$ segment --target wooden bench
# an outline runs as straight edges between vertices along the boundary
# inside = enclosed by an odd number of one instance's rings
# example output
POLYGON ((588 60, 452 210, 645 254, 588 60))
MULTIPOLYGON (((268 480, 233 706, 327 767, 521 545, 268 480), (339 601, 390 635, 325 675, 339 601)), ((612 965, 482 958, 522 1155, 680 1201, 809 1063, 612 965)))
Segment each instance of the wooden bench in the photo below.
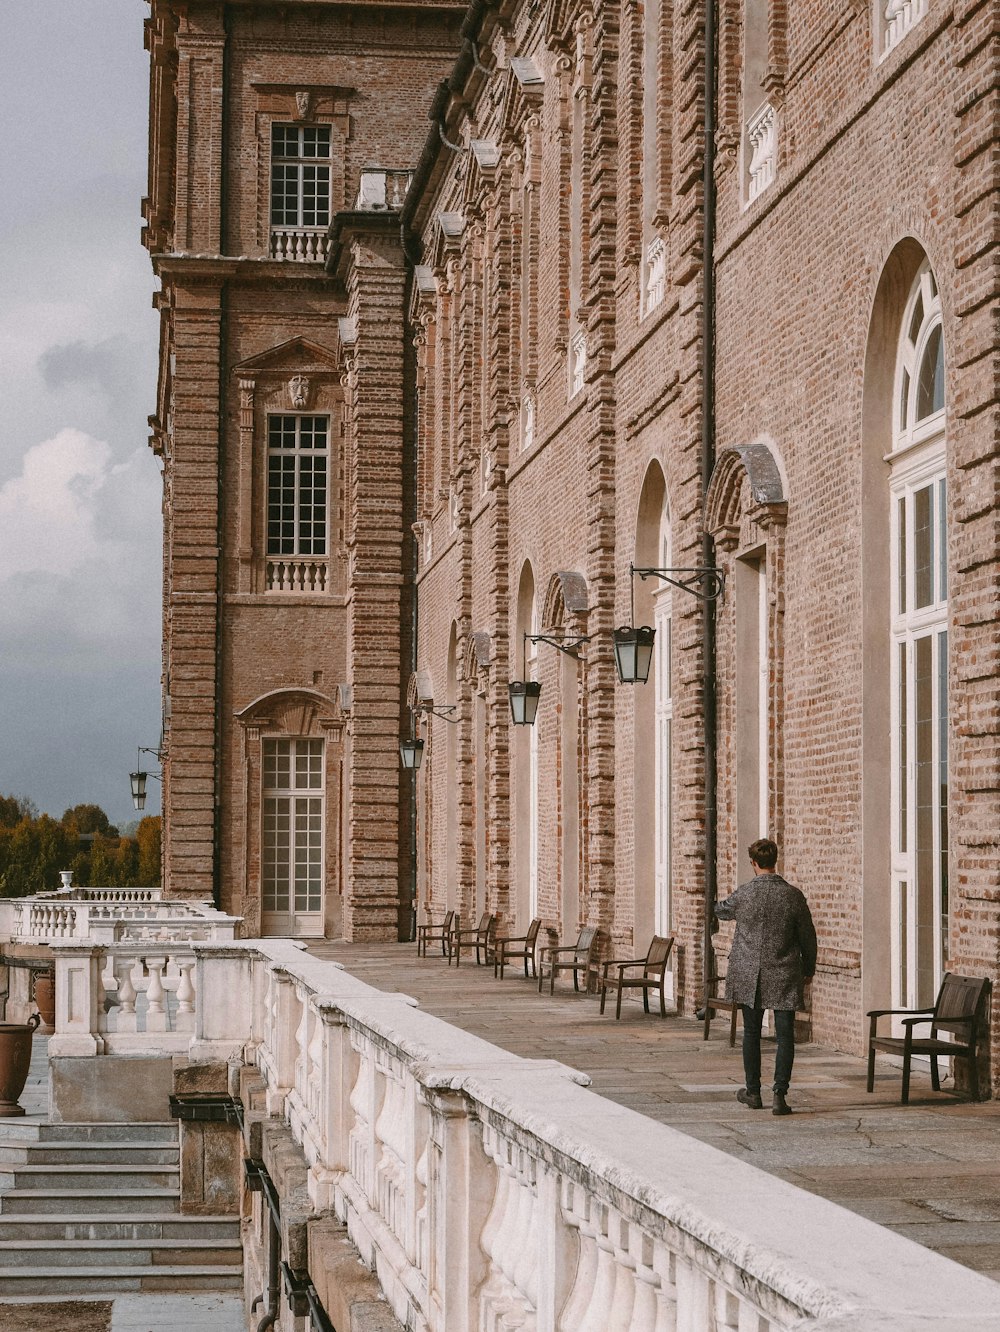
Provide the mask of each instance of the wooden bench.
POLYGON ((711 1022, 715 1012, 728 1012, 730 1016, 729 1041, 730 1047, 735 1047, 737 1020, 741 1005, 719 996, 717 992, 720 985, 724 984, 725 977, 714 974, 709 981, 709 990, 705 998, 703 1009, 704 1019, 703 1038, 706 1042, 709 1038, 711 1022))
POLYGON ((654 990, 658 991, 661 1016, 666 1017, 665 998, 665 980, 667 972, 667 961, 674 943, 673 936, 654 936, 651 942, 645 958, 628 960, 610 959, 603 962, 602 971, 600 1013, 604 1014, 607 989, 618 990, 615 1019, 620 1020, 623 990, 633 988, 641 989, 644 1009, 649 1014, 649 991, 654 990), (641 976, 626 976, 626 970, 642 967, 641 976), (616 970, 617 975, 610 974, 612 968, 616 970))
POLYGON ((525 936, 503 938, 495 941, 494 954, 494 974, 502 979, 506 963, 512 959, 523 958, 525 979, 529 977, 529 967, 535 969, 535 950, 541 923, 541 918, 533 918, 525 936))
POLYGON ((428 943, 440 942, 443 955, 447 957, 450 965, 453 941, 453 935, 459 924, 454 911, 449 911, 440 925, 428 922, 417 927, 417 946, 418 956, 426 957, 428 943))
POLYGON ((911 1060, 914 1055, 930 1056, 932 1089, 940 1090, 938 1057, 968 1058, 973 1101, 978 1099, 979 1091, 976 1051, 980 1031, 986 1026, 983 1017, 984 999, 991 983, 985 978, 972 978, 945 972, 934 1008, 913 1010, 870 1010, 867 1015, 869 1019, 867 1089, 870 1094, 874 1089, 875 1055, 877 1050, 903 1056, 901 1103, 906 1104, 909 1098, 911 1060), (901 1017, 905 1033, 903 1037, 879 1036, 877 1032, 878 1019, 889 1016, 901 1017), (930 1034, 926 1037, 914 1037, 914 1026, 930 1023, 930 1034), (954 1039, 941 1039, 939 1032, 949 1033, 954 1039))
POLYGON ((561 971, 570 971, 573 976, 574 989, 579 992, 579 973, 584 974, 584 990, 588 988, 590 972, 594 970, 594 956, 598 948, 599 930, 595 927, 584 927, 579 933, 576 943, 572 945, 543 947, 538 954, 538 988, 541 993, 547 968, 550 981, 550 994, 554 993, 555 976, 561 971))
POLYGON ((453 954, 455 958, 456 966, 460 965, 461 954, 463 946, 471 952, 474 948, 477 965, 491 961, 494 946, 493 937, 495 930, 496 916, 485 911, 481 916, 477 927, 464 930, 456 927, 453 933, 453 954))

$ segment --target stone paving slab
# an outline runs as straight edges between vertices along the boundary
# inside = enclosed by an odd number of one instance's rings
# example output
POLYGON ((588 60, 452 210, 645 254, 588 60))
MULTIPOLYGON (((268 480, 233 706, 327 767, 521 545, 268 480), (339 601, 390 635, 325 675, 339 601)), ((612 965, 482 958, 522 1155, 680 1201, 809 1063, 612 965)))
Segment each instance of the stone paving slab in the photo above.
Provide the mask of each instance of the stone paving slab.
MULTIPOLYGON (((909 1106, 900 1106, 900 1070, 880 1061, 873 1095, 865 1093, 865 1060, 813 1044, 798 1045, 789 1100, 796 1112, 785 1120, 743 1108, 734 1099, 743 1082, 740 1049, 728 1047, 728 1021, 716 1019, 709 1042, 702 1041, 702 1024, 690 1019, 644 1014, 640 1004, 624 1004, 620 1023, 610 1009, 602 1018, 597 998, 557 987, 554 997, 512 972, 501 983, 488 967, 448 967, 443 958, 417 959, 415 944, 350 945, 326 940, 309 947, 311 955, 341 962, 351 974, 381 990, 409 994, 427 1011, 516 1055, 558 1060, 591 1076, 594 1092, 867 1217, 1000 1281, 1000 1247, 990 1223, 1000 1219, 1000 1103, 972 1105, 931 1089, 929 1074, 914 1072, 909 1106)), ((763 1058, 765 1087, 773 1065, 774 1041, 764 1039, 763 1058)))

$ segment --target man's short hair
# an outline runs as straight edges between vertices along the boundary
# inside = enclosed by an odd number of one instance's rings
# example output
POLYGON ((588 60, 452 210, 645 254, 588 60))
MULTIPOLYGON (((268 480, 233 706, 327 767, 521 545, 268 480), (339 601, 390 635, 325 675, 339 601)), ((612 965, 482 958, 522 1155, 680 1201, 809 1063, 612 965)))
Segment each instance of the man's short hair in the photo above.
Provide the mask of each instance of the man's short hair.
POLYGON ((763 869, 774 869, 777 861, 778 851, 776 843, 770 839, 762 838, 753 842, 748 849, 750 860, 756 865, 763 869))

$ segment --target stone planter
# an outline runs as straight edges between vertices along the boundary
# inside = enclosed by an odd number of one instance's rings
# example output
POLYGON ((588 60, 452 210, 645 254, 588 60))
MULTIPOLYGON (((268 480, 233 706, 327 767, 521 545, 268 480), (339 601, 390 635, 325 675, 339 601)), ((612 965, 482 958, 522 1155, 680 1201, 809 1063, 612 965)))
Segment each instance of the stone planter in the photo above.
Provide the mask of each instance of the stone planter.
POLYGON ((24 1115, 26 1110, 17 1103, 27 1079, 31 1059, 32 1037, 41 1020, 38 1014, 32 1014, 26 1024, 0 1023, 0 1117, 10 1117, 24 1115))

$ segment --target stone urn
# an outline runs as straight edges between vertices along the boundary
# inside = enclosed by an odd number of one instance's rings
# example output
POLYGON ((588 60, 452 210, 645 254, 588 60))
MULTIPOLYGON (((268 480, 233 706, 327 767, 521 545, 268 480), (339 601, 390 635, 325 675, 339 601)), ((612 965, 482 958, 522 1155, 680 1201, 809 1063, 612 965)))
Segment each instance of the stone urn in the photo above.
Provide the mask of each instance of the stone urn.
POLYGON ((17 1103, 27 1079, 31 1059, 32 1037, 41 1020, 37 1013, 31 1015, 26 1023, 0 1023, 0 1117, 22 1116, 27 1112, 17 1103))
POLYGON ((55 1015, 55 976, 51 973, 36 973, 34 987, 34 998, 43 1026, 50 1031, 54 1029, 55 1015))

